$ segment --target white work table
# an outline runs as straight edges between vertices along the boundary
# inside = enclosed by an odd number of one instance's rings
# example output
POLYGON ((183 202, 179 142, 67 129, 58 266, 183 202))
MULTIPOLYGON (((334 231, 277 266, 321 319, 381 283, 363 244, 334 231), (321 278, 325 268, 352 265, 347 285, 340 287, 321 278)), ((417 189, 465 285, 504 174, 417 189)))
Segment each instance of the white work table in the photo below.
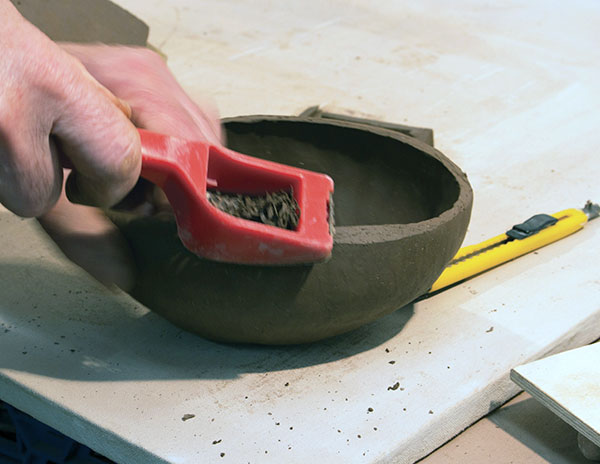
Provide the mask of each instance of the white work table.
MULTIPOLYGON (((574 235, 427 300, 416 303, 355 332, 313 345, 276 348, 219 345, 180 331, 125 295, 108 292, 64 258, 31 220, 21 220, 0 210, 0 398, 120 463, 284 462, 288 463, 415 462, 519 391, 509 379, 510 368, 552 353, 588 343, 600 337, 600 218, 574 235)), ((455 1, 390 2, 301 0, 292 2, 121 0, 120 4, 151 25, 150 42, 164 52, 174 73, 193 98, 213 97, 225 117, 246 114, 296 114, 308 106, 321 103, 329 110, 435 129, 435 145, 467 173, 476 195, 466 245, 492 237, 535 214, 583 206, 586 200, 600 201, 600 53, 598 27, 600 4, 592 0, 571 2, 455 1)))

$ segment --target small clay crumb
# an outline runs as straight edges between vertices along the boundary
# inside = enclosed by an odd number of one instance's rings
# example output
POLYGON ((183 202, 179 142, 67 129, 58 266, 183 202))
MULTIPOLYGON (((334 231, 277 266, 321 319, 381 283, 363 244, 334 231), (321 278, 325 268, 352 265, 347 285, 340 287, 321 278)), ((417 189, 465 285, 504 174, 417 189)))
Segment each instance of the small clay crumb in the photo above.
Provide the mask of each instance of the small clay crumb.
POLYGON ((193 414, 184 414, 181 420, 184 421, 190 420, 191 419, 195 417, 195 415, 193 414))
POLYGON ((429 414, 433 414, 435 413, 431 410, 429 410, 429 414))
POLYGON ((290 386, 289 385, 289 382, 287 382, 283 385, 286 387, 290 386))
POLYGON ((369 412, 369 413, 374 411, 372 407, 369 407, 367 411, 369 412))
POLYGON ((215 440, 211 443, 214 445, 218 444, 222 442, 222 439, 218 439, 220 440, 215 440))
POLYGON ((394 365, 396 361, 394 360, 389 361, 388 363, 393 365, 393 363, 394 365))
POLYGON ((222 453, 221 451, 220 456, 222 459, 225 455, 225 453, 223 452, 222 453))
POLYGON ((293 426, 292 426, 288 429, 293 430, 293 426))
POLYGON ((389 353, 390 351, 387 347, 385 350, 386 353, 389 353))
POLYGON ((280 422, 276 422, 275 425, 278 426, 280 425, 280 422))
POLYGON ((486 329, 486 333, 489 333, 493 331, 494 329, 494 328, 492 325, 487 331, 486 329))
POLYGON ((400 385, 399 382, 396 382, 394 385, 390 386, 389 385, 387 389, 388 391, 390 390, 394 391, 398 389, 400 385))
POLYGON ((341 430, 339 429, 336 431, 339 433, 341 433, 341 430))
POLYGON ((359 438, 362 438, 360 434, 359 435, 358 433, 357 438, 361 439, 359 438))
POLYGON ((378 429, 377 427, 373 427, 373 428, 376 432, 378 429))

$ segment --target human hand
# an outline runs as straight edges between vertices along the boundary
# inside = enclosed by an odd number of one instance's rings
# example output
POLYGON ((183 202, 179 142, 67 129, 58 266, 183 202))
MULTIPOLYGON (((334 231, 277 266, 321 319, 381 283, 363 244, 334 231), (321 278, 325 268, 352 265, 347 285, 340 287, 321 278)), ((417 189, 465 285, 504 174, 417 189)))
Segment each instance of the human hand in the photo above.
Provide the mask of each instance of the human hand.
POLYGON ((139 136, 129 118, 131 110, 128 105, 118 98, 89 74, 80 62, 53 42, 22 17, 8 0, 0 0, 0 147, 0 203, 18 215, 29 217, 39 216, 49 211, 58 199, 63 187, 63 167, 72 168, 66 187, 70 199, 83 203, 109 206, 120 200, 136 184, 141 168, 141 161, 139 136))
MULTIPOLYGON (((164 62, 158 55, 146 49, 114 46, 62 44, 63 49, 80 60, 90 73, 116 96, 128 102, 132 111, 131 119, 138 127, 191 140, 202 138, 218 144, 221 139, 221 128, 216 110, 205 101, 200 107, 190 99, 176 81, 164 62)), ((40 223, 67 256, 105 284, 116 284, 125 290, 132 285, 135 277, 134 268, 128 247, 116 228, 98 209, 70 203, 64 195, 51 211, 39 219, 40 223)), ((163 209, 167 201, 155 191, 142 191, 141 201, 127 202, 151 214, 157 204, 163 209)), ((136 187, 138 193, 143 184, 136 187)))

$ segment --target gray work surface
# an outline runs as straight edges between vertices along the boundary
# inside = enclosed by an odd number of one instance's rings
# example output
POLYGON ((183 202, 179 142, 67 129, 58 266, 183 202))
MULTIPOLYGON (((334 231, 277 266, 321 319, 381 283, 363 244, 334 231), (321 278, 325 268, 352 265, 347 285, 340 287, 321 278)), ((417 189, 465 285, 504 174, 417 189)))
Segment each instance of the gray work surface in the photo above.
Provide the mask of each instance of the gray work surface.
POLYGON ((118 5, 108 0, 11 0, 21 14, 40 29, 53 40, 67 42, 97 42, 145 46, 148 38, 149 28, 145 23, 118 5))
MULTIPOLYGON (((62 257, 34 223, 0 212, 0 398, 121 463, 272 462, 384 462, 409 463, 425 455, 519 391, 509 379, 509 369, 542 356, 591 342, 599 336, 600 314, 600 223, 594 221, 576 234, 425 301, 407 307, 357 332, 312 345, 282 348, 219 345, 182 332, 127 297, 107 291, 62 257)), ((600 54, 597 23, 600 5, 595 1, 498 3, 423 1, 410 4, 309 0, 285 2, 127 0, 119 2, 151 26, 150 42, 166 53, 175 75, 195 99, 212 96, 225 116, 256 113, 295 114, 318 102, 328 110, 435 129, 437 147, 466 171, 475 191, 475 203, 466 245, 490 238, 537 213, 550 213, 600 200, 598 148, 600 144, 600 54)))

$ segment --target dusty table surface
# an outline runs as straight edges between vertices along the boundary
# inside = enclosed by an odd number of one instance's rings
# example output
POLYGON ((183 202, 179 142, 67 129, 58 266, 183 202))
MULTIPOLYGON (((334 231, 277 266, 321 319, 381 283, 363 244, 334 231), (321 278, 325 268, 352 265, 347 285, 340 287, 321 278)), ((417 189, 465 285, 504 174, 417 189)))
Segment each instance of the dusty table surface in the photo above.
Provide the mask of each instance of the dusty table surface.
MULTIPOLYGON (((0 212, 0 398, 121 463, 175 462, 414 462, 518 392, 509 378, 509 369, 547 354, 588 343, 600 336, 600 246, 600 223, 591 223, 581 232, 425 301, 407 307, 354 333, 309 346, 274 348, 218 345, 179 331, 126 296, 106 291, 65 260, 32 221, 0 212)), ((436 129, 436 146, 467 172, 476 194, 467 243, 474 243, 502 232, 534 214, 581 206, 589 199, 600 201, 598 150, 600 143, 600 53, 597 23, 600 5, 595 1, 557 2, 452 2, 374 3, 365 1, 217 2, 127 0, 118 2, 151 25, 150 42, 167 54, 174 73, 194 98, 213 97, 225 116, 256 113, 295 114, 311 104, 324 104, 326 109, 436 129)))

